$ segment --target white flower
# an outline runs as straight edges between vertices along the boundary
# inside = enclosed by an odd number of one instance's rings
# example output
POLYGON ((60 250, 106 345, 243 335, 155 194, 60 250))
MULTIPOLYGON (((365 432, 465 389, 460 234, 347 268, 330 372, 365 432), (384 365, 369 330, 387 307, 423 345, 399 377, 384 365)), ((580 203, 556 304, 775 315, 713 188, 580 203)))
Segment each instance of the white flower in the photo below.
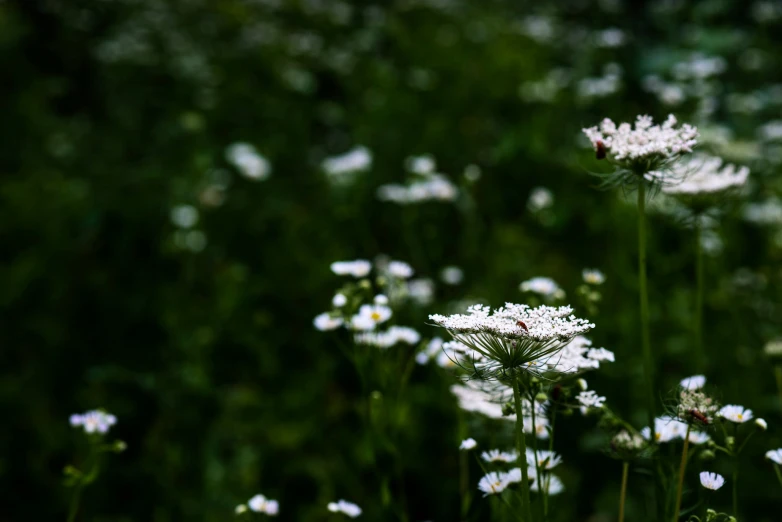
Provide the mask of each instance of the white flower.
POLYGON ((398 278, 402 279, 406 279, 410 278, 413 274, 413 270, 411 266, 407 263, 400 261, 390 261, 386 268, 387 273, 392 276, 398 278))
POLYGON ((433 337, 427 344, 426 348, 416 354, 416 358, 415 359, 417 363, 422 365, 427 363, 441 352, 443 348, 444 340, 439 337, 433 337))
POLYGON ((373 330, 377 324, 387 321, 392 316, 392 311, 389 307, 382 305, 374 305, 364 304, 359 309, 358 313, 351 318, 351 327, 356 330, 373 330))
POLYGON ((170 217, 171 220, 174 225, 180 228, 187 229, 192 228, 198 222, 199 216, 198 210, 193 205, 178 205, 171 210, 170 217))
MULTIPOLYGON (((562 493, 564 490, 564 485, 561 480, 557 476, 550 474, 546 474, 542 477, 540 477, 533 481, 529 489, 534 492, 538 492, 542 489, 544 491, 550 496, 556 495, 562 493)), ((534 470, 532 470, 533 476, 534 474, 534 470)))
MULTIPOLYGON (((669 416, 655 418, 655 441, 662 443, 669 442, 676 439, 683 439, 686 434, 687 428, 687 424, 669 416)), ((650 440, 650 431, 649 427, 645 427, 641 430, 641 434, 646 440, 650 440)))
POLYGON ((493 494, 499 494, 509 485, 504 474, 496 472, 490 472, 483 476, 479 481, 478 488, 484 493, 484 497, 493 494))
POLYGON ((322 313, 314 318, 313 323, 316 329, 320 331, 327 331, 336 329, 342 326, 344 322, 342 318, 337 317, 333 317, 328 313, 322 313))
POLYGON ((513 462, 517 460, 518 456, 515 452, 503 452, 497 449, 493 449, 488 452, 483 452, 480 457, 486 462, 503 462, 508 463, 513 462))
POLYGON ((469 438, 462 441, 459 448, 461 450, 468 451, 473 449, 477 446, 477 442, 472 438, 469 438))
POLYGON ((743 423, 753 419, 752 411, 741 406, 737 405, 725 405, 718 411, 717 415, 729 421, 736 423, 743 423))
POLYGON ((576 397, 576 399, 580 405, 580 410, 585 416, 590 408, 602 408, 606 398, 597 395, 595 391, 591 390, 580 392, 576 397))
POLYGON ((562 290, 553 279, 545 277, 536 277, 520 283, 520 290, 524 292, 530 292, 538 294, 546 298, 554 298, 563 297, 564 293, 562 290))
POLYGON ((588 388, 588 384, 586 380, 582 378, 580 378, 576 380, 576 382, 577 386, 583 391, 587 390, 588 388))
POLYGON ((417 344, 420 340, 420 334, 412 328, 394 325, 384 332, 368 332, 355 335, 354 339, 357 344, 371 345, 383 348, 387 348, 401 342, 411 345, 417 344))
POLYGON ((338 293, 333 296, 332 301, 332 305, 335 307, 339 308, 343 306, 347 303, 347 298, 344 294, 338 293))
POLYGON ((780 449, 766 451, 765 458, 770 460, 777 464, 782 465, 782 448, 778 448, 780 449))
MULTIPOLYGON (((508 485, 516 483, 521 483, 522 479, 522 475, 521 468, 512 468, 506 473, 500 473, 501 476, 505 481, 508 485)), ((534 473, 528 473, 528 475, 531 479, 533 477, 534 473)))
POLYGON ((695 375, 684 379, 680 382, 680 386, 685 389, 690 391, 699 390, 704 387, 706 380, 705 376, 701 375, 695 375))
POLYGON ((642 168, 645 173, 656 169, 650 168, 685 153, 691 152, 698 135, 696 127, 685 124, 677 129, 673 127, 678 123, 674 115, 670 115, 662 125, 654 125, 651 116, 638 116, 634 127, 628 123, 621 123, 618 127, 611 119, 604 119, 599 126, 582 129, 598 152, 604 150, 607 158, 626 169, 642 168))
POLYGON ((416 174, 424 175, 433 173, 436 167, 434 158, 430 155, 424 155, 420 156, 412 156, 407 158, 406 162, 406 166, 409 171, 416 174))
POLYGON ((267 159, 260 155, 252 145, 245 143, 236 143, 229 146, 226 151, 226 159, 237 168, 242 175, 250 179, 257 180, 264 180, 269 177, 271 170, 271 166, 267 159))
POLYGON ((456 285, 460 284, 463 280, 464 276, 462 269, 456 266, 448 266, 443 268, 440 274, 440 277, 443 282, 449 285, 456 285))
POLYGON ((697 445, 705 443, 710 440, 710 436, 707 433, 692 431, 690 432, 689 441, 692 443, 697 445))
POLYGON ((704 471, 700 473, 700 481, 703 487, 712 490, 717 490, 721 488, 724 484, 725 480, 721 475, 711 472, 704 471))
MULTIPOLYGON (((561 456, 552 451, 544 450, 537 450, 537 463, 541 470, 551 470, 562 462, 561 456)), ((535 461, 536 453, 532 448, 527 448, 526 455, 526 460, 528 467, 536 468, 536 463, 535 461)))
POLYGON ((602 285, 605 281, 605 276, 600 270, 594 269, 588 269, 584 268, 582 272, 582 277, 585 283, 595 285, 602 285))
POLYGON ((758 417, 755 421, 755 425, 760 429, 764 431, 767 430, 767 422, 763 419, 758 417))
POLYGON ((105 434, 110 430, 111 426, 115 425, 117 421, 116 417, 113 415, 101 410, 92 410, 81 414, 74 414, 70 416, 69 420, 71 427, 83 427, 85 433, 92 434, 94 433, 105 434))
POLYGON ((411 299, 421 306, 425 306, 431 303, 433 299, 434 289, 434 284, 431 279, 425 278, 410 280, 407 285, 407 292, 411 299))
POLYGON ((414 181, 408 185, 392 184, 388 184, 378 187, 377 192, 378 199, 404 205, 429 201, 454 201, 458 195, 458 188, 447 178, 440 174, 433 173, 427 174, 420 180, 414 181))
POLYGON ((539 212, 552 206, 554 201, 553 193, 548 189, 544 187, 535 187, 531 192, 527 204, 527 208, 530 212, 535 213, 539 212))
POLYGON ((330 267, 333 273, 337 275, 350 275, 356 278, 364 277, 368 275, 371 269, 371 264, 368 260, 358 259, 360 260, 348 261, 340 261, 332 263, 330 267))
POLYGON ((386 305, 390 302, 387 296, 383 294, 377 294, 373 299, 374 304, 379 305, 386 305))
POLYGON ((351 174, 368 170, 372 164, 372 153, 366 147, 358 146, 344 154, 327 158, 322 162, 321 167, 331 180, 338 182, 348 182, 351 178, 351 174))
POLYGON ((336 513, 343 513, 351 518, 355 518, 361 515, 362 511, 360 507, 353 503, 344 500, 340 500, 336 502, 331 502, 327 505, 327 509, 331 512, 336 513))
POLYGON ((671 195, 692 195, 713 194, 745 185, 750 170, 746 167, 737 168, 731 164, 724 164, 721 158, 703 155, 696 155, 678 163, 673 168, 677 173, 677 177, 684 179, 679 183, 665 186, 662 191, 671 195))
POLYGON ((597 361, 604 361, 615 362, 615 357, 614 353, 604 348, 590 348, 586 354, 586 358, 597 361))
POLYGON ((267 499, 264 495, 259 494, 254 496, 248 501, 247 505, 251 511, 259 513, 264 513, 271 516, 277 515, 279 510, 279 506, 276 500, 267 499))

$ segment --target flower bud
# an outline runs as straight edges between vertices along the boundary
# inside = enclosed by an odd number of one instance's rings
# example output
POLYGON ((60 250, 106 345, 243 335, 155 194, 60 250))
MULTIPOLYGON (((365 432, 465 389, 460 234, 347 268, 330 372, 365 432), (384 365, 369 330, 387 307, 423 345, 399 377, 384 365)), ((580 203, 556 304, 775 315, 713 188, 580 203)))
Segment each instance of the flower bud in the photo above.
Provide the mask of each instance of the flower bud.
POLYGON ((758 418, 755 420, 755 424, 757 428, 763 431, 767 430, 767 423, 763 418, 758 418))
POLYGON ((731 436, 727 436, 725 440, 726 440, 726 446, 731 450, 734 448, 735 444, 735 437, 731 436))
POLYGON ((588 385, 586 380, 582 378, 578 378, 576 382, 578 387, 583 391, 585 391, 588 389, 588 385))
POLYGON ((545 393, 541 392, 535 396, 535 401, 539 403, 545 403, 548 399, 547 395, 545 393))
POLYGON ((700 454, 700 459, 705 461, 709 461, 714 459, 716 455, 715 455, 714 451, 708 449, 703 451, 700 454))
POLYGON ((238 515, 242 514, 246 512, 248 508, 247 507, 245 504, 241 504, 235 507, 235 514, 238 515))
POLYGON ((111 450, 115 452, 116 453, 120 453, 126 450, 127 449, 127 445, 124 441, 120 440, 118 440, 113 443, 111 450))

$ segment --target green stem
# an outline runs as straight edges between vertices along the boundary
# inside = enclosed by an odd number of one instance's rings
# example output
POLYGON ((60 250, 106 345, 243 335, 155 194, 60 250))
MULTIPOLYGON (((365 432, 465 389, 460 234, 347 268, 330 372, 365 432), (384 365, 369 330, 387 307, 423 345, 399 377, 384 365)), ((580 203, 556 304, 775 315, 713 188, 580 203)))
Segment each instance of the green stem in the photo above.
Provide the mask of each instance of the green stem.
POLYGON ((779 481, 780 485, 781 487, 782 485, 782 473, 781 466, 777 465, 774 466, 774 467, 776 475, 779 481))
MULTIPOLYGON (((548 449, 550 453, 553 452, 554 432, 555 425, 556 421, 557 409, 557 404, 555 403, 552 411, 551 416, 549 439, 549 447, 548 449)), ((547 519, 548 515, 548 493, 543 498, 544 519, 547 519)), ((547 493, 549 484, 547 484, 546 491, 547 493)))
POLYGON ((673 517, 673 521, 677 522, 679 518, 684 478, 686 468, 691 427, 689 423, 684 441, 680 465, 679 474, 677 493, 673 517))
MULTIPOLYGON (((523 412, 522 408, 520 387, 518 375, 514 375, 513 381, 513 385, 516 415, 516 439, 517 451, 520 458, 526 459, 526 445, 525 436, 523 428, 523 412)), ((532 522, 529 488, 530 488, 529 477, 526 463, 520 465, 522 476, 522 481, 521 486, 523 519, 528 522, 532 522)))
MULTIPOLYGON (((655 403, 654 396, 654 360, 651 350, 649 328, 649 313, 647 283, 646 223, 645 206, 645 186, 643 180, 638 184, 638 212, 639 216, 638 223, 638 268, 640 297, 641 330, 642 334, 642 349, 644 361, 644 369, 647 392, 648 425, 654 433, 655 403)), ((656 443, 652 436, 652 444, 656 443)))
POLYGON ((624 522, 624 515, 626 495, 628 478, 629 466, 629 461, 624 460, 623 463, 622 479, 621 488, 619 509, 618 522, 624 522))
POLYGON ((733 517, 738 515, 738 471, 739 461, 736 457, 734 461, 733 480, 733 489, 732 493, 733 511, 733 517))
POLYGON ((83 484, 80 484, 75 487, 75 490, 71 499, 68 514, 67 522, 74 522, 76 518, 77 513, 79 509, 80 501, 83 488, 83 484))
MULTIPOLYGON (((461 516, 462 520, 466 520, 470 507, 471 497, 468 484, 469 480, 468 451, 459 450, 459 487, 461 503, 461 516)), ((465 440, 467 433, 463 412, 460 408, 458 413, 460 440, 465 440)))
POLYGON ((696 302, 694 323, 696 366, 700 371, 704 371, 706 359, 704 354, 702 335, 703 299, 704 286, 703 281, 703 256, 701 240, 701 225, 698 219, 696 219, 695 226, 696 256, 696 283, 697 287, 696 294, 696 302))
MULTIPOLYGON (((541 483, 543 479, 540 467, 538 453, 538 445, 536 425, 536 417, 535 413, 536 405, 534 397, 532 397, 530 402, 531 410, 532 434, 532 441, 536 474, 535 480, 539 480, 538 489, 542 499, 546 499, 547 493, 546 484, 541 483)), ((526 455, 521 455, 520 458, 525 460, 520 462, 522 465, 526 465, 526 455)))
POLYGON ((774 370, 776 381, 777 389, 779 397, 780 403, 780 408, 782 408, 782 365, 776 365, 774 370))

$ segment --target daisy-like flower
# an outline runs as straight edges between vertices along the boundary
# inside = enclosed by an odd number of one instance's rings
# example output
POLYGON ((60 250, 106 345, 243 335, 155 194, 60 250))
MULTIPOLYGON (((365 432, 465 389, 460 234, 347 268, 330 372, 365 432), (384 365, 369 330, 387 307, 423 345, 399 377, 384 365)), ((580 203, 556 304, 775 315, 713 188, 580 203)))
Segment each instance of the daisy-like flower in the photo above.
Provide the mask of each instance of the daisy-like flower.
POLYGON ((380 348, 388 348, 399 343, 414 345, 420 341, 421 337, 417 331, 409 327, 399 326, 394 325, 384 332, 367 332, 354 335, 354 341, 358 344, 376 346, 380 348))
POLYGON ((336 329, 342 326, 344 322, 342 318, 338 317, 334 317, 327 313, 322 313, 315 317, 313 321, 313 324, 317 330, 322 331, 327 331, 336 329))
POLYGON ((680 382, 680 386, 685 389, 693 391, 695 390, 699 390, 705 386, 706 380, 705 376, 701 375, 693 375, 695 376, 688 377, 684 379, 680 382))
POLYGON ((583 415, 586 415, 591 408, 602 408, 606 398, 597 395, 595 391, 591 390, 581 392, 575 397, 580 406, 580 410, 583 415))
POLYGON ((351 318, 351 327, 356 330, 373 330, 377 325, 386 321, 392 316, 392 310, 388 307, 384 305, 374 305, 364 304, 359 309, 358 313, 351 318))
POLYGON ((699 475, 702 486, 708 489, 713 490, 718 490, 723 486, 725 481, 723 476, 716 473, 703 471, 699 475))
POLYGON ((355 278, 359 278, 366 277, 370 272, 372 265, 368 260, 358 259, 360 260, 348 261, 340 261, 332 263, 330 267, 333 273, 337 275, 349 275, 355 278))
POLYGON ((595 285, 602 285, 605 281, 605 276, 600 270, 594 269, 588 269, 584 268, 582 272, 582 277, 585 283, 595 285))
POLYGON ((779 465, 782 465, 782 448, 774 450, 770 450, 765 453, 765 458, 779 465))
POLYGON ((404 262, 400 261, 390 261, 386 268, 386 272, 390 275, 397 278, 404 279, 408 279, 414 274, 412 267, 408 264, 404 262))
POLYGON ((279 511, 279 506, 276 500, 267 499, 264 495, 259 494, 254 496, 248 501, 247 505, 251 511, 266 514, 270 516, 276 516, 279 511))
MULTIPOLYGON (((686 434, 687 428, 687 424, 669 416, 655 418, 655 432, 654 437, 656 441, 662 443, 669 442, 676 439, 683 439, 686 434)), ((645 427, 640 431, 644 439, 650 440, 650 431, 649 427, 645 427)))
POLYGON ((505 474, 494 472, 490 472, 483 476, 478 483, 478 488, 484 493, 484 497, 493 494, 498 494, 505 490, 508 485, 505 474))
POLYGON ((92 433, 107 434, 111 427, 116 424, 117 420, 115 416, 102 410, 93 410, 80 414, 74 414, 70 416, 69 420, 71 427, 82 427, 87 434, 94 434, 92 433))
POLYGON ((667 194, 686 198, 715 195, 724 193, 742 186, 746 183, 750 170, 746 167, 737 168, 731 164, 724 164, 721 158, 699 154, 678 163, 673 168, 677 173, 677 177, 684 181, 663 187, 663 192, 667 194))
MULTIPOLYGON (((533 481, 530 487, 530 491, 537 492, 544 491, 547 495, 551 496, 559 494, 565 490, 563 482, 556 475, 550 474, 546 474, 545 476, 540 477, 533 481)), ((532 476, 534 476, 534 470, 532 470, 532 476)))
POLYGON ((469 438, 462 441, 459 448, 460 450, 467 451, 471 450, 477 447, 477 443, 473 438, 469 438))
POLYGON ((244 177, 254 180, 262 181, 269 177, 271 170, 271 166, 268 160, 258 153, 254 146, 241 142, 230 145, 226 150, 226 158, 244 177))
POLYGON ((677 119, 670 115, 662 125, 654 125, 651 116, 638 116, 634 127, 628 123, 622 123, 617 126, 611 119, 604 119, 599 126, 583 129, 584 134, 588 137, 597 153, 598 159, 605 158, 622 170, 626 171, 630 174, 615 180, 614 185, 629 182, 639 182, 640 176, 644 176, 646 181, 666 183, 676 180, 675 173, 670 172, 670 167, 682 154, 691 152, 697 141, 698 133, 696 127, 685 124, 676 129, 677 119), (646 176, 654 171, 654 176, 646 176))
POLYGON ((536 465, 535 461, 536 455, 538 464, 542 470, 551 470, 562 462, 562 457, 553 451, 543 450, 538 450, 536 453, 533 449, 527 448, 526 455, 526 460, 528 467, 534 468, 536 465))
POLYGON ((429 317, 434 323, 447 329, 455 339, 475 352, 479 359, 485 360, 479 371, 484 379, 496 377, 508 370, 527 372, 535 374, 540 373, 540 365, 562 350, 573 338, 590 330, 594 325, 586 320, 577 318, 572 313, 572 308, 565 306, 556 308, 545 306, 534 308, 524 305, 506 303, 505 307, 491 311, 488 306, 475 305, 468 308, 468 313, 448 316, 433 315, 429 317))
POLYGON ((690 443, 697 445, 703 444, 709 441, 711 437, 707 433, 701 432, 691 431, 689 437, 690 443))
POLYGON ((738 405, 725 405, 717 413, 718 416, 735 423, 743 423, 753 419, 752 410, 746 409, 742 406, 738 405))
POLYGON ((531 292, 548 299, 564 298, 564 292, 553 279, 545 277, 536 277, 520 283, 520 290, 523 292, 531 292))
POLYGON ((488 452, 483 452, 480 457, 486 462, 501 462, 508 463, 517 461, 518 455, 514 452, 503 452, 497 449, 493 449, 488 452))
POLYGON ((346 515, 351 518, 355 518, 361 515, 362 511, 360 507, 353 503, 349 502, 345 500, 340 500, 336 502, 332 502, 328 503, 327 508, 330 512, 335 513, 342 513, 346 515))

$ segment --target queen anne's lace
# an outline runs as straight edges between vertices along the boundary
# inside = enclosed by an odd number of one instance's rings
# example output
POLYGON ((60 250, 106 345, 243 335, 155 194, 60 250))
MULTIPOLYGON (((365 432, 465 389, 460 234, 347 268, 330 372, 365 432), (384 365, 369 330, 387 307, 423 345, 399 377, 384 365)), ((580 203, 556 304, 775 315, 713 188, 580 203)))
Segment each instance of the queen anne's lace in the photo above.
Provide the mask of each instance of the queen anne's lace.
POLYGON ((721 193, 744 185, 749 175, 749 169, 745 167, 737 167, 731 164, 724 164, 721 158, 703 155, 696 155, 676 164, 672 169, 677 173, 677 177, 684 180, 679 183, 667 185, 662 189, 666 194, 688 196, 707 195, 721 193))

